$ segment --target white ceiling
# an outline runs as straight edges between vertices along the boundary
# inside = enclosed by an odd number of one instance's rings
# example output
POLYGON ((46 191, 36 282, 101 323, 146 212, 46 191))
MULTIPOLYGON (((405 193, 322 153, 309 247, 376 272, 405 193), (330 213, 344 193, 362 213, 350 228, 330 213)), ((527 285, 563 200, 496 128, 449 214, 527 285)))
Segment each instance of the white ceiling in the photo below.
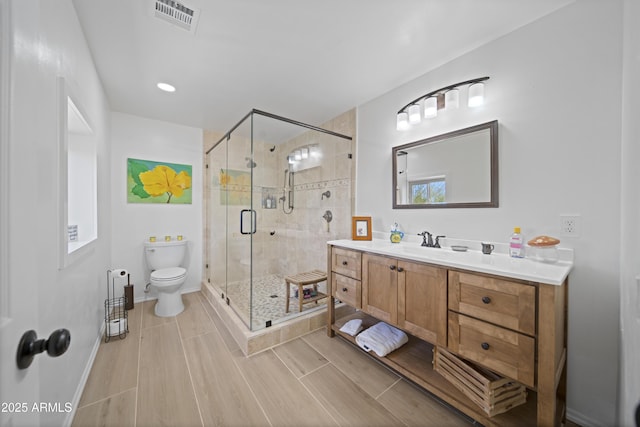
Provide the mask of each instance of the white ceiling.
POLYGON ((200 128, 227 131, 253 108, 317 125, 409 81, 446 62, 564 6, 574 0, 205 0, 184 0, 183 5, 200 10, 200 18, 195 35, 154 17, 154 0, 73 0, 112 110, 200 128), (161 92, 155 86, 160 81, 171 83, 178 89, 172 94, 161 92))

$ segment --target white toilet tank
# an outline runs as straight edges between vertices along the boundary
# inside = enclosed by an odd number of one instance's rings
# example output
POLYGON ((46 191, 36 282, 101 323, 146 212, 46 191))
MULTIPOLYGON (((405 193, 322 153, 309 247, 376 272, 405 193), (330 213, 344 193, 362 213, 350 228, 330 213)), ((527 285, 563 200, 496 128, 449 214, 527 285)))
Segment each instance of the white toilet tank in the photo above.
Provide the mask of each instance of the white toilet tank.
POLYGON ((176 267, 180 266, 184 260, 186 252, 187 244, 186 240, 180 241, 171 241, 145 242, 145 255, 148 267, 152 270, 158 270, 166 268, 176 267))

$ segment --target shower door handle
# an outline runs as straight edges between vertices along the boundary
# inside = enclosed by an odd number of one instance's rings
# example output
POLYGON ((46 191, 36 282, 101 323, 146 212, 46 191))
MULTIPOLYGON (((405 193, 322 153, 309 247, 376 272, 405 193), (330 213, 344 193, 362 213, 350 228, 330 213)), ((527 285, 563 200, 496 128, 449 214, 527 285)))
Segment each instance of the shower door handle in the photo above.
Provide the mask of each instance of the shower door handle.
POLYGON ((241 213, 240 220, 240 230, 241 234, 255 234, 256 230, 257 218, 257 212, 252 209, 244 209, 239 213, 241 213), (250 225, 249 231, 245 231, 245 217, 249 217, 248 221, 250 225))

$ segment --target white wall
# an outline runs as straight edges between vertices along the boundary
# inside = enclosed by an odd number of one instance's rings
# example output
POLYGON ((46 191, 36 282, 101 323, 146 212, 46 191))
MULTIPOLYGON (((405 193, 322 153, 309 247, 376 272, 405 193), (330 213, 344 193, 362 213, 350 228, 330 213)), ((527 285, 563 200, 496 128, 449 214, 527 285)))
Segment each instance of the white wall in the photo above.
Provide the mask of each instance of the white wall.
POLYGON ((640 30, 636 19, 640 14, 640 0, 624 0, 624 20, 623 107, 622 126, 622 194, 621 237, 621 303, 622 345, 622 363, 620 411, 620 425, 633 426, 633 415, 636 405, 640 404, 640 365, 638 361, 640 353, 640 250, 638 244, 640 240, 640 194, 638 190, 640 179, 640 123, 637 119, 640 108, 640 83, 637 78, 640 74, 640 30))
POLYGON ((202 184, 203 133, 200 129, 114 112, 111 116, 111 178, 112 182, 111 211, 113 236, 112 247, 112 268, 125 268, 129 271, 134 288, 134 298, 139 301, 145 298, 155 298, 154 292, 144 293, 145 284, 149 282, 149 273, 144 262, 143 243, 151 236, 155 236, 160 240, 166 235, 174 236, 183 235, 189 242, 188 276, 181 291, 186 292, 200 289, 202 274, 202 206, 203 197, 202 184), (192 204, 145 204, 127 203, 127 158, 131 158, 192 165, 192 204))
MULTIPOLYGON (((19 382, 38 372, 39 391, 33 391, 39 402, 74 402, 85 370, 97 340, 103 320, 104 276, 109 261, 111 236, 109 209, 110 182, 109 173, 109 107, 71 1, 20 0, 11 2, 13 34, 10 62, 11 69, 9 195, 10 286, 22 286, 32 291, 28 306, 13 305, 10 309, 15 311, 36 309, 38 319, 25 327, 36 330, 39 338, 47 338, 56 328, 68 328, 71 334, 71 343, 67 353, 57 358, 38 355, 31 367, 15 376, 19 382), (58 107, 57 79, 61 75, 74 90, 95 133, 98 171, 98 238, 91 251, 68 267, 58 271, 58 208, 62 201, 58 186, 60 172, 58 164, 58 107)), ((40 413, 40 424, 44 426, 62 425, 69 421, 70 413, 40 413)), ((15 414, 14 425, 20 425, 19 415, 15 414)), ((4 377, 3 382, 15 379, 4 377)))
POLYGON ((618 385, 619 323, 620 195, 621 137, 622 9, 620 1, 585 0, 573 4, 444 65, 358 108, 358 134, 356 215, 372 215, 374 230, 388 232, 388 226, 397 220, 409 235, 425 230, 451 237, 506 243, 513 226, 521 226, 525 237, 546 234, 561 237, 561 246, 574 248, 576 261, 569 283, 568 414, 582 425, 615 426, 618 385), (487 121, 499 120, 500 207, 493 209, 392 210, 391 147, 487 121), (486 105, 481 108, 446 112, 405 132, 395 131, 395 114, 399 108, 419 95, 456 82, 487 75, 490 79, 486 84, 486 105), (581 236, 570 238, 560 236, 560 218, 562 214, 581 214, 581 236))

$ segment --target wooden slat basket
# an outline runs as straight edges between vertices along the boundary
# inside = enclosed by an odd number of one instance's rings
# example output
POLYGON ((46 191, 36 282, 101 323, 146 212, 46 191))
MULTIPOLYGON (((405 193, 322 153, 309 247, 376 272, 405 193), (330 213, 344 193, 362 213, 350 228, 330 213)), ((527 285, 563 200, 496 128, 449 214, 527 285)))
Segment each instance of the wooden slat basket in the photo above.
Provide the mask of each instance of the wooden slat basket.
POLYGON ((442 348, 434 347, 434 370, 444 377, 476 404, 488 415, 492 416, 503 413, 516 406, 526 403, 527 392, 525 386, 511 379, 502 377, 490 371, 471 364, 461 359, 442 348))

